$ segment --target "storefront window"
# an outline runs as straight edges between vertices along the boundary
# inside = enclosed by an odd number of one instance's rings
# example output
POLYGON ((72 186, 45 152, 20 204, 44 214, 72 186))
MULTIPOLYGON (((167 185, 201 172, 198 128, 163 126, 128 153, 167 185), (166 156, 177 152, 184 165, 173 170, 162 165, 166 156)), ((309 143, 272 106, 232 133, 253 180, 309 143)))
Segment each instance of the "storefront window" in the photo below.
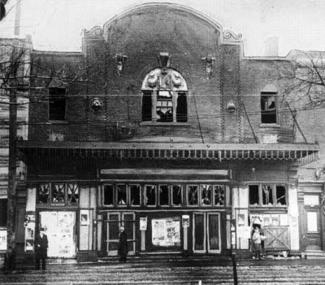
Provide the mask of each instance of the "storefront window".
POLYGON ((139 185, 130 185, 130 202, 131 206, 140 206, 140 189, 141 189, 139 185))
POLYGON ((287 204, 286 201, 286 191, 285 187, 281 185, 277 185, 276 188, 276 202, 278 206, 283 206, 287 204))
POLYGON ((126 189, 126 185, 124 184, 118 184, 117 187, 117 202, 119 206, 121 206, 126 205, 127 201, 126 189))
POLYGON ((73 204, 78 204, 79 198, 79 188, 77 184, 68 184, 67 187, 68 202, 70 205, 73 204))
POLYGON ((182 190, 180 185, 172 185, 172 205, 175 206, 181 206, 182 202, 182 190))
POLYGON ((249 202, 250 206, 266 206, 270 207, 281 206, 286 206, 287 204, 287 200, 286 196, 287 194, 286 187, 283 185, 269 184, 261 184, 259 185, 249 185, 249 202))
POLYGON ((215 185, 214 188, 214 205, 217 206, 224 206, 225 204, 225 186, 223 185, 215 185))
POLYGON ((144 200, 144 204, 148 206, 156 206, 156 186, 154 185, 146 185, 145 187, 144 200))
POLYGON ((206 206, 211 205, 212 203, 212 185, 201 185, 201 205, 206 206))
POLYGON ((198 205, 198 189, 199 189, 197 185, 189 185, 187 190, 188 194, 187 192, 188 204, 191 205, 198 205))
POLYGON ((113 204, 113 200, 114 202, 113 197, 114 197, 113 192, 113 185, 104 185, 103 194, 103 202, 105 206, 112 206, 113 204))
POLYGON ((49 202, 50 188, 50 184, 39 184, 37 190, 37 202, 43 204, 47 204, 49 202))
POLYGON ((53 182, 52 187, 52 203, 65 203, 65 185, 63 184, 54 184, 53 182))
POLYGON ((273 205, 273 199, 272 190, 272 186, 267 184, 263 184, 262 187, 262 195, 263 199, 262 200, 262 204, 267 206, 269 205, 273 205))
POLYGON ((168 206, 169 204, 169 186, 167 185, 160 185, 159 188, 159 200, 160 206, 168 206))

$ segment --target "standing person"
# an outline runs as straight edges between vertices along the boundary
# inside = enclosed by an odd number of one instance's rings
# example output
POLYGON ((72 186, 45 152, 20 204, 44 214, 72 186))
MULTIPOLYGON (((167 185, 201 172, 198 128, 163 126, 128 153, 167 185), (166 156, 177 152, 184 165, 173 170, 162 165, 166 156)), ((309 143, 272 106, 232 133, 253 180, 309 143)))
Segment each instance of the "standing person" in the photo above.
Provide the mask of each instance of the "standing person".
POLYGON ((48 244, 48 239, 44 229, 45 228, 41 228, 40 230, 40 234, 36 237, 35 244, 36 265, 36 269, 40 269, 40 264, 42 261, 42 269, 45 270, 46 268, 46 263, 48 244))
POLYGON ((262 241, 259 227, 257 226, 255 226, 252 235, 252 247, 254 256, 252 257, 261 260, 261 241, 262 241))
POLYGON ((119 245, 118 249, 118 253, 120 257, 120 262, 126 262, 127 258, 128 249, 127 240, 127 235, 123 226, 120 227, 119 245))

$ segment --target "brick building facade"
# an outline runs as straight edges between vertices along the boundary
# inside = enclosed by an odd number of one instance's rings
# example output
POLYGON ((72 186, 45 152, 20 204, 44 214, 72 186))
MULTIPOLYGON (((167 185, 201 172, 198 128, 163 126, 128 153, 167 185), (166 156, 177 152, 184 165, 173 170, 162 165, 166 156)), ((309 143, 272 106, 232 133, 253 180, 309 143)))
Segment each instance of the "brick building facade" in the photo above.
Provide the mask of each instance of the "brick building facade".
POLYGON ((230 31, 224 31, 219 24, 188 8, 169 4, 146 4, 128 10, 100 26, 84 32, 81 53, 33 51, 31 86, 47 87, 31 92, 29 114, 29 137, 18 144, 28 168, 25 215, 27 219, 24 248, 27 254, 33 252, 33 235, 41 227, 46 227, 49 239, 49 256, 85 259, 117 255, 118 229, 121 224, 125 226, 129 242, 129 254, 165 253, 216 254, 227 254, 232 247, 242 252, 248 252, 251 227, 254 223, 262 225, 266 236, 265 249, 274 252, 280 251, 299 252, 301 248, 299 231, 297 187, 297 169, 299 165, 317 159, 318 145, 298 142, 295 135, 295 123, 286 105, 281 99, 286 83, 278 80, 278 66, 290 65, 290 61, 284 58, 244 58, 241 38, 230 31))

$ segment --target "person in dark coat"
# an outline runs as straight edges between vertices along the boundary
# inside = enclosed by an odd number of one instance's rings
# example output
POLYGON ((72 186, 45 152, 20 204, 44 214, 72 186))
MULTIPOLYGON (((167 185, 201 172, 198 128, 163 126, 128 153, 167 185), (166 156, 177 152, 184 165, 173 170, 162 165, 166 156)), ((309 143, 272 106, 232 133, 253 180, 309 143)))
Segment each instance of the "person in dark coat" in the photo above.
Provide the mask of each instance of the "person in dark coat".
POLYGON ((128 249, 127 240, 127 235, 125 231, 124 227, 120 227, 119 245, 118 249, 118 253, 120 258, 120 262, 126 262, 127 258, 128 249))
POLYGON ((40 234, 36 237, 35 244, 36 265, 36 269, 40 269, 40 265, 42 262, 42 269, 45 270, 46 268, 46 262, 48 246, 48 239, 46 234, 45 233, 44 228, 41 228, 40 230, 40 234))

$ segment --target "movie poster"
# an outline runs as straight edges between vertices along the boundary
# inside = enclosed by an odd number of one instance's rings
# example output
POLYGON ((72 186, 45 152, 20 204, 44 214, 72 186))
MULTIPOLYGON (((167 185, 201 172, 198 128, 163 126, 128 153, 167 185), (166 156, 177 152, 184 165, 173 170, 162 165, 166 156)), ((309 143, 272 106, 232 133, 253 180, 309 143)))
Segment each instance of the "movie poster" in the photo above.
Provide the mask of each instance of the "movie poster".
POLYGON ((152 219, 152 244, 156 246, 162 246, 166 247, 175 246, 180 246, 180 219, 176 217, 172 218, 158 219, 152 219))

